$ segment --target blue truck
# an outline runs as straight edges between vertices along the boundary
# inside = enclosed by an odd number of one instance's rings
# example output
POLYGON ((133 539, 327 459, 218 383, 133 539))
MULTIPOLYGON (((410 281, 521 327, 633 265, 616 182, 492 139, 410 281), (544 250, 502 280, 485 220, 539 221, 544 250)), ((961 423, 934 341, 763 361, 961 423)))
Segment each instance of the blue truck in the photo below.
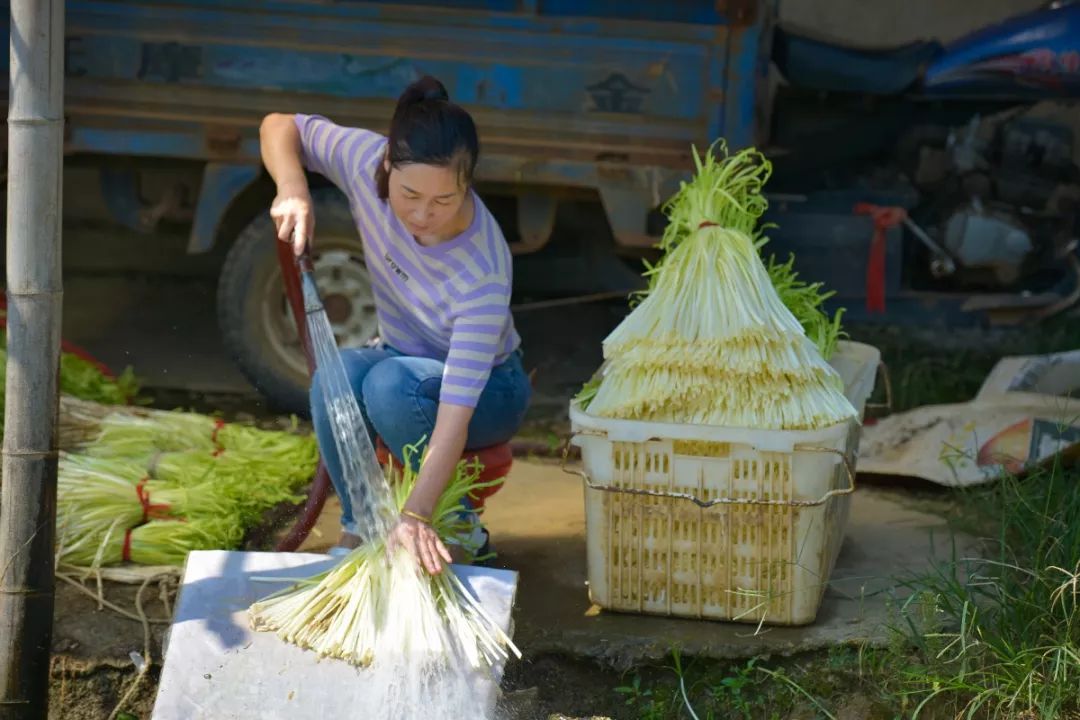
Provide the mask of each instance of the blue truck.
MULTIPOLYGON (((1080 6, 1058 2, 948 47, 929 40, 886 51, 849 48, 794 32, 776 24, 777 0, 456 0, 444 2, 345 0, 68 0, 64 46, 66 156, 97 168, 103 197, 114 222, 147 234, 172 218, 189 224, 189 253, 229 247, 218 287, 222 339, 250 381, 280 408, 303 411, 307 370, 283 292, 267 210, 274 191, 259 161, 257 127, 267 112, 318 112, 342 124, 385 130, 400 90, 424 73, 438 77, 477 120, 483 145, 477 186, 504 226, 517 263, 546 268, 542 289, 555 293, 628 290, 639 276, 622 259, 646 253, 663 229, 662 205, 692 169, 691 150, 723 137, 733 147, 756 145, 775 157, 774 210, 776 250, 794 251, 803 274, 839 289, 837 301, 858 307, 866 296, 866 268, 879 215, 853 213, 856 205, 899 208, 905 220, 893 227, 877 226, 888 247, 874 281, 888 289, 891 319, 917 307, 941 315, 939 304, 963 315, 977 297, 988 307, 1016 311, 1012 298, 1043 297, 1042 308, 1068 299, 1066 266, 1075 257, 1075 215, 1042 207, 1035 227, 1028 207, 1069 195, 1076 182, 1075 166, 1061 160, 1072 144, 1058 129, 1013 123, 981 133, 983 114, 1077 94, 1076 44, 1080 43, 1080 6), (1006 166, 1020 184, 1002 203, 995 171, 1006 166), (978 196, 979 211, 969 207, 978 184, 989 162, 993 197, 978 196), (552 237, 577 235, 571 253, 552 252, 552 237), (151 193, 144 178, 172 173, 176 180, 151 193), (947 208, 924 200, 956 195, 947 208), (927 177, 947 190, 919 184, 927 177)), ((314 270, 341 344, 361 344, 375 332, 374 311, 360 244, 342 196, 315 177, 318 225, 314 270)))

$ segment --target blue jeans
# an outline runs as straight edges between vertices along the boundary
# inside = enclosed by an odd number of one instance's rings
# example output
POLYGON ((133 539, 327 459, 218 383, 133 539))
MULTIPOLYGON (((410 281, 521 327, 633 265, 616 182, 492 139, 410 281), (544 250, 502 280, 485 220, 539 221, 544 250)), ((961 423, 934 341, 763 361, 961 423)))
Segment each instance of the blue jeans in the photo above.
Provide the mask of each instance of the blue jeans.
MULTIPOLYGON (((444 363, 435 359, 407 356, 385 345, 381 348, 346 349, 340 351, 345 371, 373 442, 376 434, 397 458, 401 460, 405 446, 419 445, 413 461, 418 462, 434 428, 444 367, 444 363)), ((522 357, 519 350, 493 369, 469 424, 466 449, 478 449, 509 441, 521 425, 532 394, 530 383, 522 365, 522 357)), ((321 454, 342 507, 342 525, 345 532, 361 535, 353 516, 349 494, 343 484, 342 470, 324 400, 322 378, 317 370, 313 379, 311 391, 311 408, 313 425, 321 454)))

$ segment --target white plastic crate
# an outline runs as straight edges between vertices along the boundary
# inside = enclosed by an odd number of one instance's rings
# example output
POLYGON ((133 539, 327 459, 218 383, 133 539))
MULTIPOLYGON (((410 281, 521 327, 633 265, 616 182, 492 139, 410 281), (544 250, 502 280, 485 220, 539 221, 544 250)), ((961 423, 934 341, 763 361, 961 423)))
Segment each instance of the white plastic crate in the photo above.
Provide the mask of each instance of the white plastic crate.
MULTIPOLYGON (((862 343, 847 341, 840 341, 829 363, 836 369, 844 383, 846 396, 859 412, 860 422, 863 418, 867 401, 873 392, 878 372, 882 368, 880 351, 875 347, 862 343)), ((887 398, 887 403, 891 403, 891 398, 887 398)))
MULTIPOLYGON (((589 592, 592 601, 607 610, 788 625, 813 623, 838 553, 848 516, 860 426, 855 420, 816 431, 773 431, 604 419, 589 415, 571 403, 572 442, 581 448, 584 468, 589 592)), ((845 393, 861 413, 872 391, 879 358, 877 349, 856 343, 843 343, 832 361, 845 382, 845 393)))

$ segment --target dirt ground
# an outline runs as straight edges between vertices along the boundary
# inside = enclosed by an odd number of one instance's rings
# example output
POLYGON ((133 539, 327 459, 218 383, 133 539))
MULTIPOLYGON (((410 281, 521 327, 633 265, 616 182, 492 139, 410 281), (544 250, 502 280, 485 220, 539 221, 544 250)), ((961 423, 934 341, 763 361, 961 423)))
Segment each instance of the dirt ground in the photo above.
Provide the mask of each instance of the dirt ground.
MULTIPOLYGON (((142 623, 108 608, 100 608, 96 599, 60 580, 57 585, 52 648, 53 652, 49 718, 59 720, 101 720, 108 717, 135 680, 138 674, 130 653, 138 653, 144 660, 147 654, 147 642, 142 623)), ((150 669, 124 707, 137 718, 149 718, 160 668, 162 641, 167 624, 149 624, 149 641, 150 669)), ((103 585, 105 600, 135 615, 138 586, 110 582, 103 585)), ((144 611, 150 619, 167 618, 167 609, 158 598, 158 587, 144 591, 144 611)), ((96 592, 92 582, 88 590, 96 592)))

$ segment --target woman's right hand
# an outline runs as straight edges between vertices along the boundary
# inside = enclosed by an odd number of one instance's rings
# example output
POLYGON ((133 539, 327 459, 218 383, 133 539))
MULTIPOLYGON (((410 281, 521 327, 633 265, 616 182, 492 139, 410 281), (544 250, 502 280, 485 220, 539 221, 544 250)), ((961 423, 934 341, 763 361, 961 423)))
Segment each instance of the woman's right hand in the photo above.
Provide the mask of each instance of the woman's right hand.
POLYGON ((299 257, 310 244, 313 235, 315 222, 312 202, 309 190, 306 183, 300 183, 279 185, 277 195, 272 204, 270 213, 277 229, 278 239, 283 242, 291 242, 295 256, 299 257))

